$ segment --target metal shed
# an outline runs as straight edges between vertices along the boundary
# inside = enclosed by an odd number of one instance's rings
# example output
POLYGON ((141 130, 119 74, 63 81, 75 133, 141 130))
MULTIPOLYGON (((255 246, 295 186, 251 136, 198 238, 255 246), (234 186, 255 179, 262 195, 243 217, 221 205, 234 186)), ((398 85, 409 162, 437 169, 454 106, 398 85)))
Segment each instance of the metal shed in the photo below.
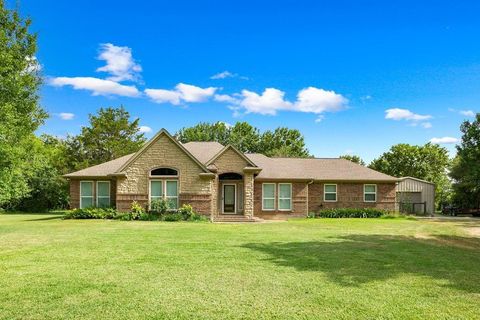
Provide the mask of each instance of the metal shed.
POLYGON ((426 214, 433 215, 435 211, 435 184, 431 182, 412 177, 402 177, 400 182, 398 182, 396 192, 398 210, 404 212, 420 214, 426 214))

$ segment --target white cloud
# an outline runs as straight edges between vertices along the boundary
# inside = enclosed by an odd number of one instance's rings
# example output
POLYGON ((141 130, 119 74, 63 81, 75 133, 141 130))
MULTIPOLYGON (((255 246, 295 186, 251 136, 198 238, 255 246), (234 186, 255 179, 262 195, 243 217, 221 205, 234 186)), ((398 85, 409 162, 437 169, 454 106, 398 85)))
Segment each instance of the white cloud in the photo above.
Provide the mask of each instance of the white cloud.
POLYGON ((180 103, 180 93, 176 91, 172 90, 156 89, 145 89, 145 92, 147 96, 151 98, 154 102, 159 103, 170 103, 174 105, 179 105, 180 103))
POLYGON ((63 120, 72 120, 74 118, 75 114, 71 113, 63 112, 58 114, 59 118, 61 118, 63 120))
POLYGON ((407 109, 395 108, 390 108, 392 109, 388 109, 384 112, 386 112, 385 118, 388 119, 396 120, 397 121, 401 120, 414 121, 419 121, 426 120, 432 118, 432 116, 430 115, 424 115, 416 114, 407 109))
POLYGON ((148 133, 152 132, 152 129, 150 127, 146 126, 140 126, 139 131, 142 133, 148 133))
POLYGON ((228 71, 224 71, 219 73, 218 73, 210 77, 210 79, 223 79, 236 76, 236 74, 234 74, 228 71))
POLYGON ((106 79, 118 82, 128 80, 134 81, 139 78, 139 74, 142 70, 142 68, 133 58, 131 48, 125 46, 125 47, 116 46, 110 43, 100 44, 100 53, 97 59, 106 61, 106 65, 97 69, 97 71, 110 73, 112 75, 106 79))
POLYGON ((240 74, 230 72, 230 71, 225 70, 227 71, 224 71, 213 75, 209 78, 211 79, 218 80, 216 79, 234 78, 238 78, 243 80, 247 80, 250 78, 243 76, 238 75, 240 74))
POLYGON ((224 102, 238 104, 239 102, 239 100, 229 95, 225 94, 215 94, 214 99, 216 101, 220 102, 224 102))
POLYGON ((472 110, 459 110, 452 108, 448 108, 448 111, 458 113, 464 116, 469 117, 474 117, 476 113, 472 110))
POLYGON ((474 111, 470 110, 460 110, 459 113, 465 116, 470 117, 474 117, 475 115, 474 111))
POLYGON ((192 85, 180 83, 176 86, 176 90, 181 93, 181 98, 187 102, 201 102, 206 101, 210 97, 214 95, 217 89, 214 87, 202 88, 192 85))
POLYGON ((92 91, 92 95, 116 95, 130 97, 136 97, 140 95, 140 93, 136 87, 123 85, 113 81, 90 77, 56 77, 49 80, 49 85, 60 87, 68 85, 72 86, 75 90, 87 90, 92 91))
POLYGON ((321 89, 313 87, 309 87, 300 91, 297 96, 297 101, 294 106, 295 110, 303 112, 309 112, 313 113, 318 114, 325 112, 333 112, 338 111, 345 108, 348 102, 348 100, 341 95, 336 93, 333 91, 328 91, 321 89))
POLYGON ((452 137, 442 137, 440 138, 432 138, 430 141, 431 143, 436 144, 453 144, 459 142, 459 139, 452 137))
POLYGON ((421 123, 421 126, 424 128, 429 129, 427 128, 432 128, 432 124, 429 122, 423 122, 425 123, 421 123))
POLYGON ((246 90, 243 90, 242 93, 243 98, 240 102, 240 106, 244 108, 247 113, 256 113, 266 115, 275 115, 278 110, 284 110, 292 108, 292 104, 284 99, 285 92, 274 88, 266 88, 262 94, 260 95, 254 92, 246 90))
POLYGON ((319 115, 315 120, 315 123, 319 123, 323 121, 325 117, 323 115, 319 115))
MULTIPOLYGON (((296 102, 291 102, 285 99, 285 92, 275 88, 266 88, 262 94, 260 94, 247 90, 243 90, 237 103, 235 98, 227 102, 235 103, 240 107, 244 109, 246 113, 256 113, 266 115, 274 115, 280 110, 290 111, 312 113, 320 115, 325 112, 333 112, 341 110, 347 107, 348 100, 341 95, 334 92, 313 87, 309 87, 298 91, 296 102)), ((324 117, 317 117, 316 122, 320 122, 324 117)))
POLYGON ((178 105, 184 102, 203 102, 207 100, 214 95, 218 88, 212 87, 202 88, 192 85, 185 84, 180 82, 173 90, 157 89, 145 89, 145 93, 156 103, 170 103, 174 105, 178 105))

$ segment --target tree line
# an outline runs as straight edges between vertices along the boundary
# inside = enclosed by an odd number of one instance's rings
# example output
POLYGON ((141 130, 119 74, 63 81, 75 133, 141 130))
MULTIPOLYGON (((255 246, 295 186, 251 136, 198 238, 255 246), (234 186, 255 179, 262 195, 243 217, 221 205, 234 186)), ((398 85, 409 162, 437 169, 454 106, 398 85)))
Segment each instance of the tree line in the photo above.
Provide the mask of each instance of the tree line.
MULTIPOLYGON (((42 84, 41 72, 35 56, 37 48, 37 35, 29 32, 30 20, 22 18, 17 11, 6 9, 4 2, 0 0, 0 117, 0 209, 31 211, 40 211, 66 207, 68 203, 68 186, 63 174, 108 161, 138 151, 146 141, 145 135, 140 131, 139 119, 133 119, 123 106, 102 108, 95 114, 89 114, 89 124, 83 127, 78 135, 61 138, 44 134, 39 136, 35 134, 49 116, 40 104, 39 89, 42 84)), ((430 143, 420 146, 399 143, 370 163, 368 167, 393 176, 410 176, 434 182, 437 189, 438 203, 455 203, 460 206, 478 208, 480 204, 480 113, 472 121, 464 121, 460 128, 463 135, 455 158, 450 160, 446 148, 430 143)), ((222 122, 211 123, 200 123, 194 126, 180 129, 174 136, 182 143, 193 141, 217 141, 224 145, 231 144, 241 151, 249 153, 261 153, 273 157, 312 157, 299 130, 283 127, 263 132, 245 122, 238 122, 232 126, 222 122)), ((344 155, 340 157, 366 166, 360 156, 344 155)))

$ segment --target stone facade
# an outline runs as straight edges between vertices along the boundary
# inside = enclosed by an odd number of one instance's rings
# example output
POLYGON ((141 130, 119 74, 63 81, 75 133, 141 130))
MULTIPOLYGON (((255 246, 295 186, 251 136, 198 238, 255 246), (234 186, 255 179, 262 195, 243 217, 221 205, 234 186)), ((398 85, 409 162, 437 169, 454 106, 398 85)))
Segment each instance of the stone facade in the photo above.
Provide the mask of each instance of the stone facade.
MULTIPOLYGON (((377 183, 377 202, 364 202, 364 183, 337 183, 337 202, 324 202, 324 183, 314 183, 309 185, 308 196, 308 212, 315 212, 322 209, 337 208, 375 208, 395 211, 396 191, 396 183, 377 183)), ((369 182, 366 184, 373 184, 369 182)))
POLYGON ((149 179, 150 170, 160 167, 167 167, 172 168, 178 171, 179 204, 186 203, 190 201, 195 210, 199 212, 211 212, 211 181, 200 177, 200 173, 205 171, 175 143, 167 135, 160 135, 148 148, 125 169, 126 177, 118 178, 117 201, 117 209, 124 211, 129 209, 133 200, 139 201, 145 207, 148 203, 150 177, 149 179))
POLYGON ((218 177, 220 174, 227 173, 236 173, 243 176, 243 183, 236 181, 232 182, 237 185, 237 200, 239 197, 239 188, 243 187, 243 204, 240 211, 237 204, 238 213, 243 213, 244 215, 251 216, 253 215, 253 175, 250 173, 244 173, 244 168, 249 166, 250 164, 232 148, 228 148, 212 163, 216 169, 216 177, 214 181, 214 186, 212 190, 213 204, 214 215, 222 214, 222 198, 221 191, 222 183, 218 177))

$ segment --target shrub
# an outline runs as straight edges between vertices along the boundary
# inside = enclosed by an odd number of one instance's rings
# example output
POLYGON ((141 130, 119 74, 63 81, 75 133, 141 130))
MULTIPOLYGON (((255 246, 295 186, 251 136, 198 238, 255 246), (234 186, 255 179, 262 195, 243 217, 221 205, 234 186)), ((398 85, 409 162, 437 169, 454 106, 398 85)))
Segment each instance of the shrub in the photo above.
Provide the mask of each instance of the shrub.
POLYGON ((63 219, 115 219, 118 215, 117 211, 113 208, 85 208, 83 209, 76 209, 66 212, 63 219))
POLYGON ((131 205, 131 209, 130 212, 132 220, 140 220, 141 217, 145 212, 144 208, 136 201, 133 201, 131 205))
POLYGON ((183 204, 182 207, 179 208, 177 212, 181 214, 182 215, 184 220, 189 220, 193 215, 197 215, 196 214, 193 210, 193 208, 191 205, 187 204, 183 204))
POLYGON ((388 214, 391 212, 384 210, 372 208, 335 208, 333 209, 325 209, 321 210, 316 213, 314 213, 314 217, 319 218, 378 218, 388 214))
POLYGON ((164 215, 162 217, 164 221, 180 221, 185 220, 181 213, 176 212, 174 213, 168 213, 164 215))
POLYGON ((150 205, 151 209, 150 211, 158 214, 163 215, 167 212, 168 208, 168 203, 166 200, 162 199, 160 200, 153 200, 150 205))

